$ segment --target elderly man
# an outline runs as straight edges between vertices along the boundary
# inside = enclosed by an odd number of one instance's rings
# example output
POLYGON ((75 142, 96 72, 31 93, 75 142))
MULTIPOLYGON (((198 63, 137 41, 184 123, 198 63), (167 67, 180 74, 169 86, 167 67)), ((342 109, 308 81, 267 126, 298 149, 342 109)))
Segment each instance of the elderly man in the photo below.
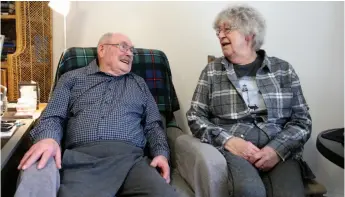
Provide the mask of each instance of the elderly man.
POLYGON ((170 180, 170 169, 168 164, 169 152, 166 136, 163 129, 158 108, 144 80, 140 77, 130 72, 133 58, 133 45, 127 36, 117 33, 107 33, 100 38, 97 49, 98 59, 91 62, 88 66, 65 73, 58 82, 51 99, 38 124, 30 133, 34 144, 22 159, 18 168, 23 172, 17 189, 16 196, 48 197, 57 195, 61 197, 92 197, 129 196, 148 196, 153 197, 176 196, 174 189, 168 184, 170 180), (147 141, 153 161, 150 161, 144 154, 144 149, 147 141), (61 149, 59 145, 64 138, 65 150, 61 161, 61 149), (59 172, 61 168, 61 185, 59 172))
POLYGON ((304 145, 310 137, 312 123, 307 104, 304 97, 299 79, 293 67, 286 61, 273 57, 269 57, 264 50, 260 49, 264 41, 266 28, 265 21, 260 13, 252 7, 242 5, 229 7, 219 13, 214 23, 214 27, 222 49, 224 56, 208 64, 202 72, 192 100, 191 108, 187 113, 188 123, 193 134, 203 142, 212 144, 222 152, 228 164, 230 196, 239 197, 285 197, 289 196, 300 197, 304 196, 303 179, 313 175, 302 158, 302 151, 304 145))

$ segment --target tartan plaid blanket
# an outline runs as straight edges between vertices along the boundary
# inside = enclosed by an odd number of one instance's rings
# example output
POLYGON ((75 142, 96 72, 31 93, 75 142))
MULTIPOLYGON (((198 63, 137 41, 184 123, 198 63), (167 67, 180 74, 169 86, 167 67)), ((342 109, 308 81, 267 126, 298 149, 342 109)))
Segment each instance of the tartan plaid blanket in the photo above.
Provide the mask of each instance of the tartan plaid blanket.
MULTIPOLYGON (((160 111, 165 114, 168 121, 171 121, 173 118, 173 112, 179 110, 180 108, 179 104, 172 80, 171 72, 168 60, 164 52, 157 50, 150 49, 136 48, 136 52, 134 56, 132 68, 131 72, 132 72, 142 77, 146 82, 157 104, 160 111)), ((68 71, 86 66, 93 60, 97 57, 97 49, 94 47, 86 48, 74 47, 66 50, 60 59, 55 77, 54 88, 57 81, 61 76, 63 74, 68 71)))

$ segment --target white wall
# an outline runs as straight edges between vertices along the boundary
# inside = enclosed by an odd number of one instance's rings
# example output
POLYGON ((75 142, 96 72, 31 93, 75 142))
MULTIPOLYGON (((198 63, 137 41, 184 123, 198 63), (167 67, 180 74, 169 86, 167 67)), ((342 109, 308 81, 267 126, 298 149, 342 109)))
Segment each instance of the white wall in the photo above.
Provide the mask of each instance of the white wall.
MULTIPOLYGON (((299 75, 307 101, 310 105, 313 122, 313 134, 306 146, 305 157, 316 174, 319 181, 326 185, 329 191, 329 196, 344 196, 344 187, 343 170, 333 164, 320 155, 315 146, 317 134, 325 129, 339 127, 344 127, 344 80, 344 2, 250 2, 249 4, 259 9, 266 18, 268 27, 266 43, 263 47, 270 56, 277 56, 290 62, 294 67, 299 75)), ((227 2, 73 2, 71 11, 68 17, 67 43, 68 47, 77 46, 95 46, 100 36, 106 32, 121 32, 127 34, 137 47, 152 48, 163 50, 168 56, 172 71, 173 79, 180 103, 181 109, 177 114, 179 123, 186 131, 188 127, 185 120, 185 114, 189 107, 192 96, 199 74, 206 64, 208 54, 220 56, 221 52, 218 41, 212 28, 212 23, 216 14, 228 4, 227 2)), ((54 23, 54 61, 56 65, 63 48, 61 33, 63 32, 61 18, 55 16, 60 22, 54 23)))
POLYGON ((64 20, 63 16, 53 11, 53 54, 53 76, 55 76, 57 66, 61 55, 64 50, 64 20))

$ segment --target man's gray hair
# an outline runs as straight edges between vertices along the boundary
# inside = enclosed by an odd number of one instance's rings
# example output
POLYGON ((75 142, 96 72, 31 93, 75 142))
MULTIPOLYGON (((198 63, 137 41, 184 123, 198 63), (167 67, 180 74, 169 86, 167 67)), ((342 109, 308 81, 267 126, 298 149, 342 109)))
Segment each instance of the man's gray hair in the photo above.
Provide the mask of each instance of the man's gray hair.
POLYGON ((109 32, 107 33, 106 33, 100 38, 97 46, 98 46, 105 43, 110 41, 111 40, 113 35, 115 34, 110 32, 109 32))
POLYGON ((266 24, 265 20, 261 14, 254 8, 247 5, 236 5, 234 6, 230 6, 225 9, 218 14, 213 24, 213 28, 215 29, 219 28, 220 23, 225 22, 229 23, 232 27, 238 30, 245 35, 254 35, 253 42, 253 46, 252 46, 255 51, 259 50, 263 44, 266 32, 266 24))

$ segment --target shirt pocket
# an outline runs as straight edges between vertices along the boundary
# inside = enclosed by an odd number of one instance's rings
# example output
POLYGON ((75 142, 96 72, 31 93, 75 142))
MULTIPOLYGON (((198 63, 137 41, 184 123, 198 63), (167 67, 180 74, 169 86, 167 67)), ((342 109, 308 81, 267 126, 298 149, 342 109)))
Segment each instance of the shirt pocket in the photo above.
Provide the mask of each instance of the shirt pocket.
POLYGON ((137 87, 131 87, 131 88, 124 90, 122 94, 117 96, 117 99, 114 101, 115 103, 114 109, 123 109, 117 113, 121 113, 118 115, 129 118, 134 117, 142 117, 146 104, 147 98, 144 92, 143 92, 137 87))
POLYGON ((76 91, 71 94, 72 100, 71 98, 70 109, 71 116, 76 116, 80 113, 86 110, 93 109, 95 104, 100 103, 104 96, 102 95, 101 97, 100 92, 94 91, 92 91, 89 89, 90 90, 76 91))
POLYGON ((229 109, 230 109, 231 101, 230 95, 226 95, 216 94, 213 93, 211 101, 211 106, 210 104, 212 114, 216 116, 221 116, 230 112, 229 109))
POLYGON ((247 107, 239 94, 233 89, 229 89, 227 90, 223 90, 218 93, 213 92, 211 103, 211 110, 212 114, 218 117, 221 117, 225 115, 232 119, 236 119, 237 117, 236 118, 237 113, 244 111, 248 108, 247 107))

